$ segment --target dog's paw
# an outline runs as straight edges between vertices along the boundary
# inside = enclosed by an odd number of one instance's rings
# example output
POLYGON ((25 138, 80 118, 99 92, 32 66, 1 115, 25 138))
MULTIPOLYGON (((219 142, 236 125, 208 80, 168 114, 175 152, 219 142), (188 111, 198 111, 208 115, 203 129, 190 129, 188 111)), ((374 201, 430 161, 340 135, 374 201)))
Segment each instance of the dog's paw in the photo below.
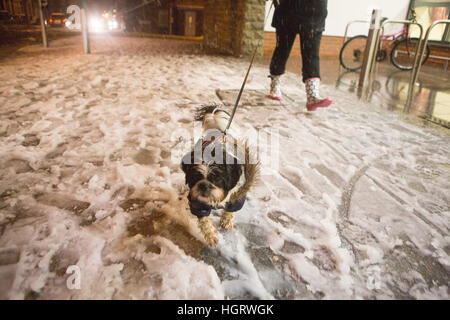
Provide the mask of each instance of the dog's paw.
POLYGON ((206 241, 209 246, 214 247, 216 246, 219 240, 218 232, 211 220, 207 217, 206 217, 199 219, 199 226, 202 233, 206 241))
POLYGON ((222 214, 220 222, 220 226, 224 229, 226 230, 230 230, 233 228, 234 212, 230 212, 224 211, 222 214))
POLYGON ((218 233, 216 229, 215 232, 216 233, 211 233, 207 235, 204 235, 207 243, 210 247, 215 247, 217 244, 219 240, 218 233))

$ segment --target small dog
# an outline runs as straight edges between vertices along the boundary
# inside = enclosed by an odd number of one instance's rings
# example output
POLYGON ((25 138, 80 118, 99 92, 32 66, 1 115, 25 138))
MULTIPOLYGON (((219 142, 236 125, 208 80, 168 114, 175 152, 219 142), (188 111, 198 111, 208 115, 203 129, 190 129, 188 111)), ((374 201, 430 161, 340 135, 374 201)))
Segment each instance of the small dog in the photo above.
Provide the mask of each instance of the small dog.
POLYGON ((212 209, 224 208, 219 225, 226 230, 232 229, 235 212, 242 208, 246 199, 246 194, 255 183, 259 172, 259 164, 251 155, 247 143, 238 141, 228 134, 224 133, 230 117, 227 112, 213 105, 203 107, 197 110, 195 121, 202 121, 203 133, 202 138, 195 144, 194 149, 183 157, 182 168, 185 174, 185 178, 190 190, 188 196, 189 204, 191 213, 198 217, 199 227, 208 245, 215 246, 218 241, 218 233, 213 223, 209 218, 212 209))

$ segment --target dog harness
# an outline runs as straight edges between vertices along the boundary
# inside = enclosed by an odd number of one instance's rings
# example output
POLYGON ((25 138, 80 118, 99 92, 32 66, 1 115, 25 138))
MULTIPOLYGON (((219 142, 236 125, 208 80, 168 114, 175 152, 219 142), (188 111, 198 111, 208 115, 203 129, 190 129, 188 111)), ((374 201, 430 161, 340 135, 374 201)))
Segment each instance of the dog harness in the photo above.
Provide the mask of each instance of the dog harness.
MULTIPOLYGON (((211 130, 210 134, 205 137, 207 139, 200 139, 196 144, 194 148, 198 148, 202 149, 207 148, 214 148, 216 147, 223 148, 223 145, 227 143, 227 135, 224 133, 217 130, 211 130)), ((191 213, 199 218, 205 217, 210 215, 213 207, 202 202, 191 199, 190 194, 188 197, 190 209, 191 213)), ((234 212, 238 211, 242 208, 244 204, 246 199, 245 194, 243 197, 233 202, 226 201, 224 205, 219 205, 213 209, 223 209, 229 212, 234 212)), ((245 181, 244 174, 242 174, 235 188, 240 187, 243 183, 245 181)), ((226 152, 231 156, 236 159, 238 158, 233 154, 226 152)), ((233 191, 233 188, 229 193, 230 195, 233 191)))
MULTIPOLYGON (((203 203, 199 201, 192 201, 190 195, 188 197, 190 209, 191 213, 199 218, 201 218, 209 216, 213 207, 203 203)), ((240 210, 244 205, 246 198, 244 195, 242 198, 232 203, 233 202, 226 202, 224 207, 223 205, 224 210, 228 212, 235 212, 240 210)), ((222 209, 222 207, 218 206, 220 207, 214 208, 215 209, 222 209)))

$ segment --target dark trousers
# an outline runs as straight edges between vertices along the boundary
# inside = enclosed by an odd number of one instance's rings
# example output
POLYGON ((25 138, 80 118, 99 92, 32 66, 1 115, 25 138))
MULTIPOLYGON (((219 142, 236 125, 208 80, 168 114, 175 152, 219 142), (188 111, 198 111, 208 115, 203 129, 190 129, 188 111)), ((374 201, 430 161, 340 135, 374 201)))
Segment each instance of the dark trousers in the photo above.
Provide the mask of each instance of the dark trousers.
POLYGON ((273 54, 270 66, 270 71, 271 75, 280 75, 285 73, 285 69, 292 47, 298 33, 300 36, 300 42, 302 61, 302 69, 303 81, 304 81, 310 78, 320 78, 320 68, 319 51, 322 35, 322 31, 310 31, 312 30, 302 31, 300 26, 299 30, 292 30, 281 28, 276 28, 276 41, 277 39, 276 47, 273 54))

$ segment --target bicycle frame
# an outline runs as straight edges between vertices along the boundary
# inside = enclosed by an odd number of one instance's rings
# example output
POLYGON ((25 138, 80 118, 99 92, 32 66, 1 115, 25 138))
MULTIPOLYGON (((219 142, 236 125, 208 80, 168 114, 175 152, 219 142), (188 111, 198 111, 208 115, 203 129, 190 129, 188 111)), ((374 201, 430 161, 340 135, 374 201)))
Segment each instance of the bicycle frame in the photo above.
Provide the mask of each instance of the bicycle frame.
MULTIPOLYGON (((419 39, 417 50, 420 48, 422 41, 423 32, 423 28, 421 24, 417 23, 417 22, 413 20, 385 20, 381 26, 380 31, 376 45, 379 49, 380 44, 382 40, 381 40, 384 35, 384 29, 387 24, 402 24, 406 25, 402 28, 401 32, 405 32, 407 39, 409 39, 408 33, 410 25, 415 25, 419 28, 420 34, 418 39, 419 39)), ((407 41, 407 44, 406 42, 408 53, 409 51, 409 41, 407 41)), ((418 57, 416 53, 416 61, 418 57)), ((393 41, 392 42, 392 43, 397 40, 399 40, 397 39, 393 41)))
MULTIPOLYGON (((386 55, 388 46, 396 46, 397 43, 406 40, 405 46, 408 56, 414 57, 415 52, 415 60, 417 57, 417 48, 413 51, 416 43, 412 44, 411 38, 409 36, 409 31, 410 25, 415 25, 419 28, 420 34, 418 43, 418 47, 420 47, 422 41, 423 29, 422 25, 412 20, 387 20, 383 22, 376 38, 376 43, 374 49, 378 52, 372 56, 373 61, 371 71, 372 72, 375 65, 376 65, 375 60, 382 61, 386 55), (402 29, 395 33, 384 35, 384 29, 386 24, 403 24, 402 29), (389 43, 381 45, 381 41, 389 41, 389 43)), ((365 45, 361 43, 361 46, 357 45, 351 49, 353 52, 353 60, 357 62, 361 57, 365 49, 365 45)), ((340 53, 340 60, 344 48, 348 41, 345 41, 340 53)), ((363 35, 354 37, 364 37, 363 35)), ((345 66, 341 60, 341 65, 345 66)), ((400 66, 398 68, 403 70, 400 66)))
POLYGON ((397 33, 385 35, 381 35, 380 38, 380 43, 386 41, 390 41, 389 43, 383 46, 382 50, 385 50, 397 40, 403 38, 406 34, 406 38, 408 34, 408 26, 405 26, 399 31, 397 33))
MULTIPOLYGON (((405 35, 407 38, 408 30, 408 26, 405 26, 399 31, 397 33, 385 35, 381 35, 380 38, 379 42, 390 41, 389 43, 388 43, 378 50, 378 51, 387 49, 396 41, 403 38, 405 35)), ((363 51, 365 48, 363 45, 360 49, 360 51, 363 51)), ((409 53, 409 48, 407 48, 407 49, 409 53)), ((409 44, 409 43, 410 42, 406 43, 409 44)))

